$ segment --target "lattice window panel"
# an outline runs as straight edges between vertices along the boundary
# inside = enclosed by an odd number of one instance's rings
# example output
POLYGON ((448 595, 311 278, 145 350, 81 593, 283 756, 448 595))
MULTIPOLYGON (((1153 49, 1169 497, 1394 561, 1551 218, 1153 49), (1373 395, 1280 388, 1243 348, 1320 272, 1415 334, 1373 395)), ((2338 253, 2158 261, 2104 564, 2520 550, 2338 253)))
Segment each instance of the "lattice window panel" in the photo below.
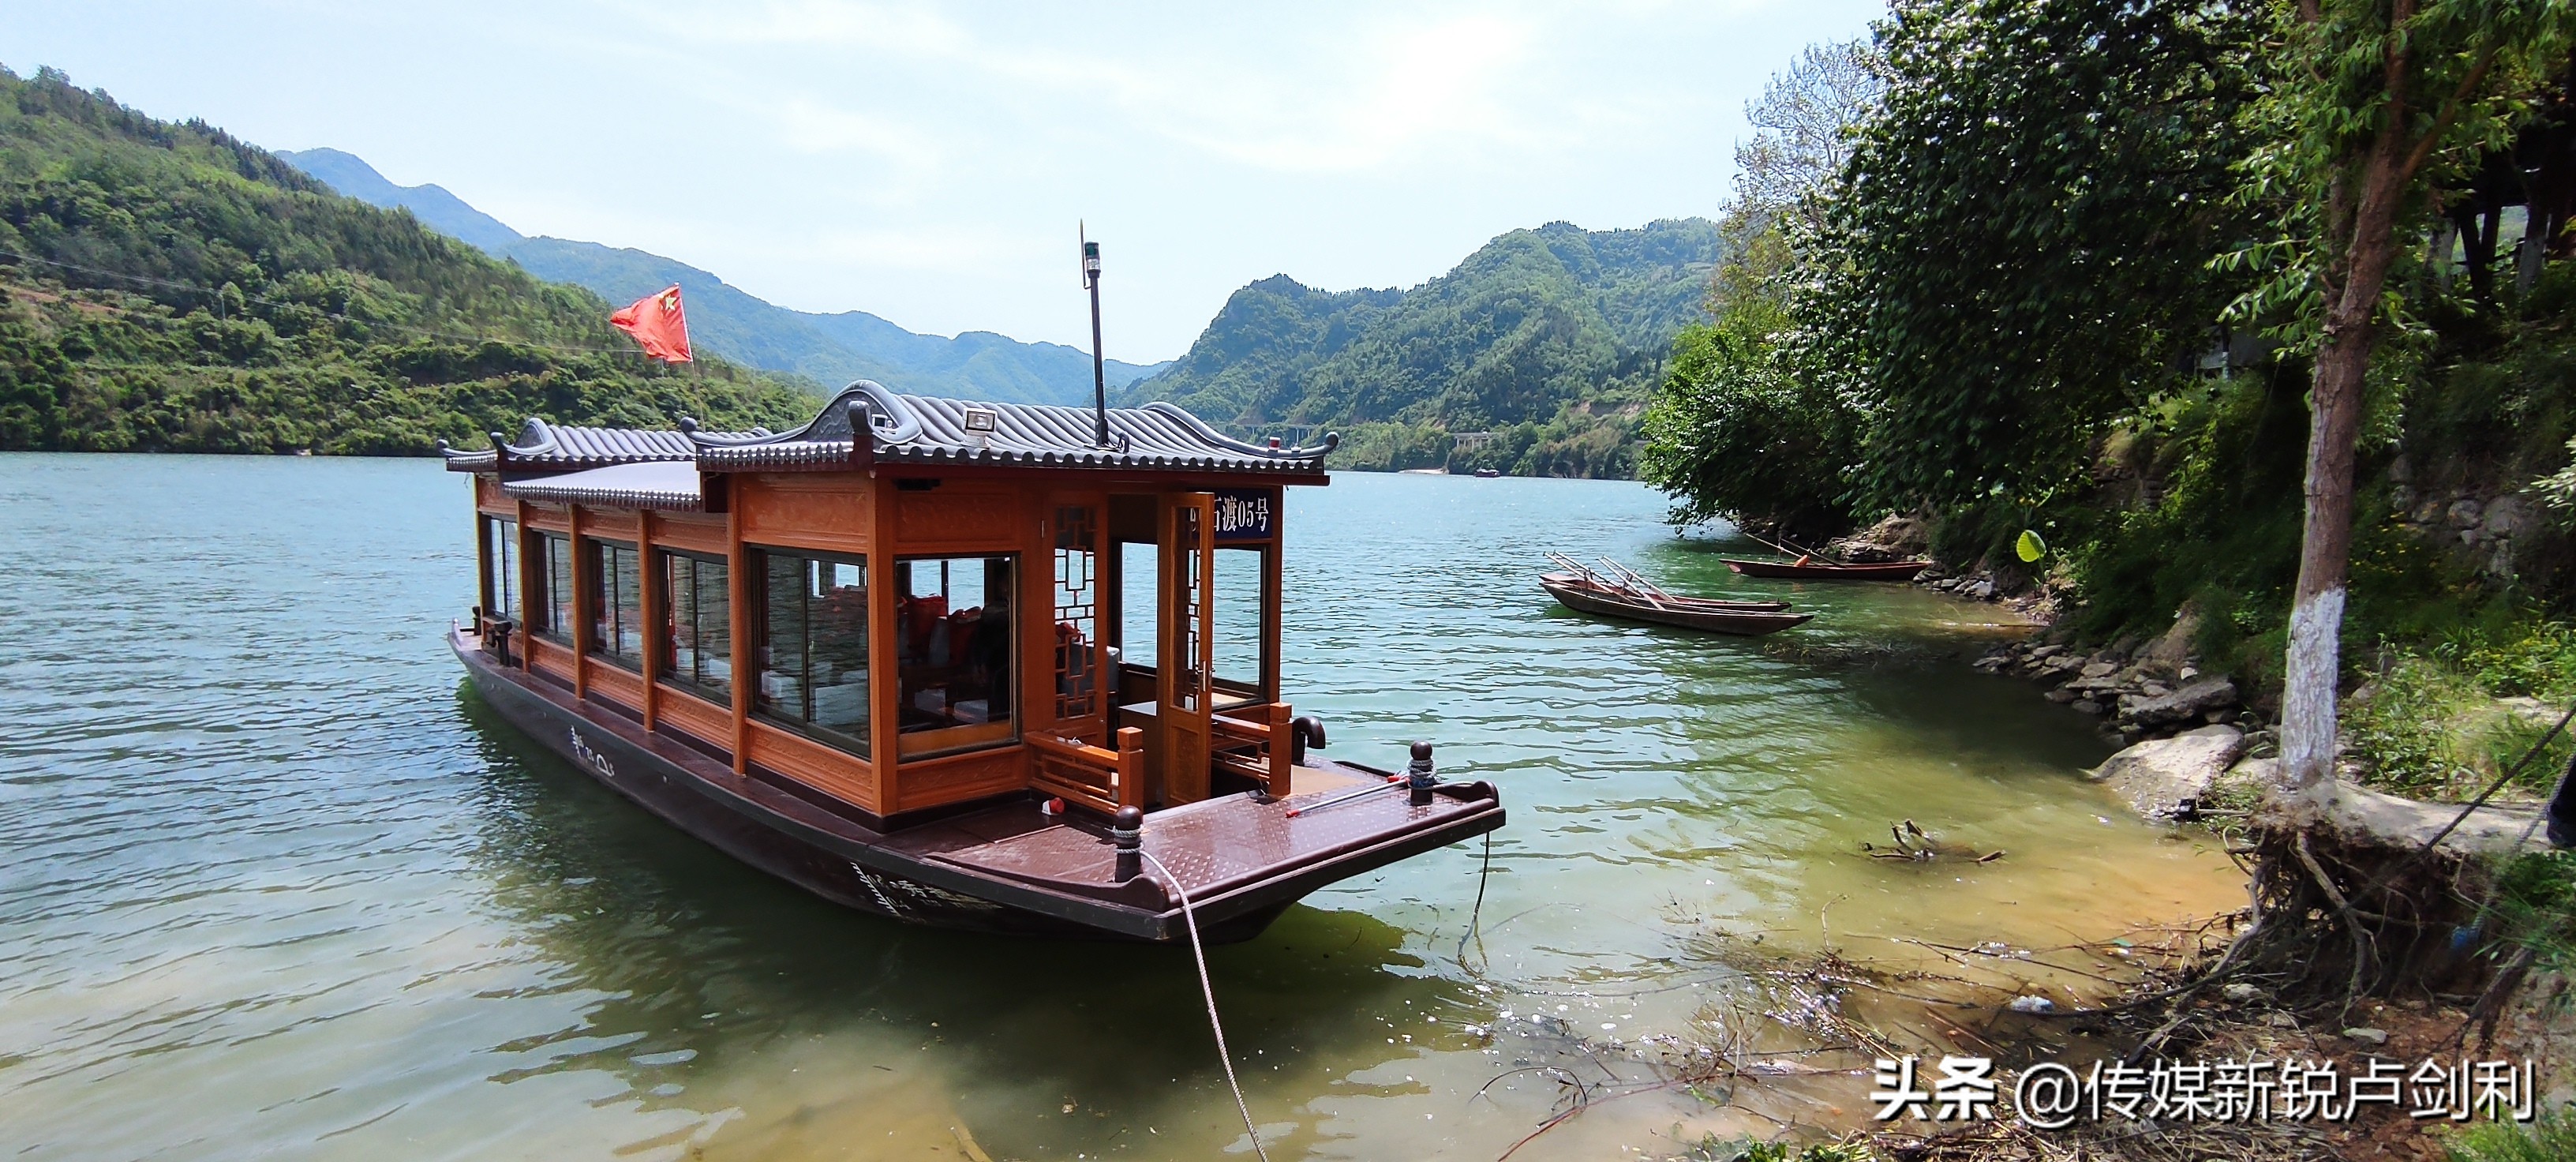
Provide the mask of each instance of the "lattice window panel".
POLYGON ((1176 522, 1177 571, 1179 582, 1177 617, 1178 622, 1173 661, 1166 667, 1173 675, 1174 687, 1171 703, 1178 708, 1197 712, 1205 707, 1208 677, 1204 663, 1203 614, 1208 596, 1203 544, 1202 511, 1196 507, 1181 507, 1174 511, 1176 522))
POLYGON ((1098 585, 1098 511, 1092 506, 1060 506, 1055 509, 1056 525, 1054 564, 1056 715, 1058 720, 1084 719, 1099 714, 1098 585))

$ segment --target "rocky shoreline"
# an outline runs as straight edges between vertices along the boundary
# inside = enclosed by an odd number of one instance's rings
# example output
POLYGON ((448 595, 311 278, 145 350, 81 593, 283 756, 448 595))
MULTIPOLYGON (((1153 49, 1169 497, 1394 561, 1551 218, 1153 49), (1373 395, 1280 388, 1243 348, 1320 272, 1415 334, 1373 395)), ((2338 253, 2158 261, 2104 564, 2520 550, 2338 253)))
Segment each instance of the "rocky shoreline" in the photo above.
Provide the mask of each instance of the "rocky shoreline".
POLYGON ((2112 647, 2085 654, 2063 644, 2032 641, 1995 646, 1971 664, 1980 671, 2022 677, 2050 688, 2042 697, 2103 721, 2106 733, 2127 744, 2169 736, 2203 725, 2242 725, 2250 731, 2265 727, 2261 711, 2241 706, 2238 688, 2228 676, 2203 674, 2192 659, 2160 656, 2153 647, 2170 639, 2159 639, 2148 648, 2131 652, 2112 647))

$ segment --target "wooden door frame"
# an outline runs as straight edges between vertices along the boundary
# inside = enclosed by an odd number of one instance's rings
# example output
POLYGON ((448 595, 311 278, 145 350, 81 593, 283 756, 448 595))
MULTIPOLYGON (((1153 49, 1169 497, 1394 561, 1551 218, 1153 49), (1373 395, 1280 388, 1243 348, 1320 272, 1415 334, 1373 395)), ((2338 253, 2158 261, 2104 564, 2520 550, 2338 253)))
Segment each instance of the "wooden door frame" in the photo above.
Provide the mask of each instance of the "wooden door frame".
POLYGON ((1214 582, 1213 494, 1208 492, 1166 492, 1159 495, 1158 512, 1160 586, 1157 616, 1158 657, 1157 728, 1161 733, 1162 784, 1167 807, 1209 797, 1209 750, 1212 710, 1214 582), (1185 620, 1195 614, 1195 635, 1184 635, 1185 620), (1193 591, 1198 599, 1195 611, 1184 608, 1193 591))

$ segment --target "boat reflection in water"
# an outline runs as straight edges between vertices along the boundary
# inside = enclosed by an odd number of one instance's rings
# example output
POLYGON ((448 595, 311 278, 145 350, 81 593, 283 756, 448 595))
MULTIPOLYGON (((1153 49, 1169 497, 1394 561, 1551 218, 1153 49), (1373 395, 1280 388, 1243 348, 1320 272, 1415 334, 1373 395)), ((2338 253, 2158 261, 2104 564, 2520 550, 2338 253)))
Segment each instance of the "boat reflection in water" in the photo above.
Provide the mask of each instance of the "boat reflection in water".
MULTIPOLYGON (((1173 1018, 1197 1010, 1199 987, 1188 958, 1132 942, 1084 941, 1048 945, 1044 981, 1033 979, 1025 942, 1010 937, 916 926, 836 922, 837 908, 749 868, 634 811, 603 810, 607 793, 468 693, 458 703, 482 754, 467 867, 482 880, 527 972, 498 1004, 562 1010, 527 1022, 556 1031, 503 1046, 511 1065, 488 1079, 522 1091, 541 1086, 579 1088, 586 1106, 622 1106, 614 1127, 567 1119, 565 1154, 586 1152, 608 1133, 635 1149, 682 1143, 698 1158, 957 1157, 961 1131, 994 1157, 1034 1157, 1150 1126, 1184 1154, 1215 1153, 1240 1134, 1202 1023, 1173 1018), (1078 1118, 1035 1118, 1070 1103, 1078 1118)), ((1414 1058, 1411 1043, 1389 1043, 1354 1012, 1452 1011, 1473 995, 1463 983, 1424 975, 1402 928, 1360 911, 1293 907, 1255 943, 1209 951, 1221 979, 1260 982, 1225 994, 1227 1029, 1249 1057, 1297 1071, 1293 1077, 1262 1069, 1266 1084, 1322 1091, 1350 1072, 1414 1058)), ((1290 1149, 1313 1127, 1284 1131, 1290 1149)))
POLYGON ((602 783, 742 861, 841 904, 909 921, 1001 932, 1176 940, 1194 919, 1209 941, 1247 939, 1315 888, 1500 827, 1504 813, 1492 785, 1438 782, 1426 744, 1403 775, 1321 757, 1322 725, 1294 717, 1279 688, 1282 487, 1325 484, 1322 447, 1285 449, 1233 441, 1168 403, 1105 412, 1111 446, 1100 447, 1084 410, 903 396, 861 380, 788 434, 565 428, 532 419, 518 438, 447 458, 450 470, 474 473, 482 602, 450 641, 480 693, 501 715, 602 783), (1219 671, 1220 637, 1254 645, 1243 673, 1219 671), (1256 611, 1250 625, 1219 624, 1220 606, 1256 611))

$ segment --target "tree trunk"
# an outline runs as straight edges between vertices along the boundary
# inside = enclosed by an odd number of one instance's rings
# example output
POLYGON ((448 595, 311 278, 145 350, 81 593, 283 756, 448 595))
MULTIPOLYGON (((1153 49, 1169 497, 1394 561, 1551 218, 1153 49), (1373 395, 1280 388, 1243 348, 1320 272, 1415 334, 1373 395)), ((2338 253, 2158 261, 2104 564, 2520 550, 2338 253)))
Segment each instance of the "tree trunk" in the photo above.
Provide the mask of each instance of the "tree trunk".
POLYGON ((2290 622, 2282 716, 2281 782, 2308 810, 2320 809, 2334 786, 2340 629, 2345 605, 2352 523, 2355 453, 2366 374, 2376 341, 2376 315, 2386 276, 2397 252, 2392 230, 2409 171, 2410 145, 2391 120, 2360 162, 2358 203, 2348 216, 2337 212, 2342 190, 2329 195, 2329 239, 2344 250, 2329 260, 2322 342, 2315 361, 2311 394, 2312 425, 2305 482, 2306 508, 2301 557, 2290 622))

